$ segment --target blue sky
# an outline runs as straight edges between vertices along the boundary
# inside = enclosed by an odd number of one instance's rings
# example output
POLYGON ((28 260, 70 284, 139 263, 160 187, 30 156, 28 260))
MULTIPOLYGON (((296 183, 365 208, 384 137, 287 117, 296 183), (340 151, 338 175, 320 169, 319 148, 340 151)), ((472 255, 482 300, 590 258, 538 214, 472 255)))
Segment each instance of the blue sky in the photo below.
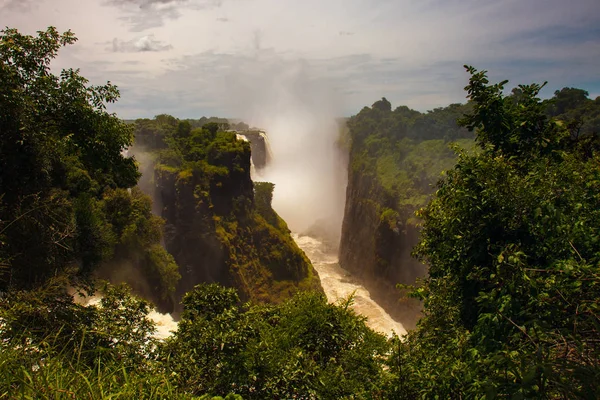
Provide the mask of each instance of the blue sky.
POLYGON ((468 78, 462 67, 465 63, 489 71, 492 80, 509 79, 511 84, 549 81, 544 96, 567 85, 589 90, 592 97, 600 95, 600 1, 596 0, 420 0, 303 0, 0 0, 0 24, 31 33, 52 25, 63 31, 71 28, 79 38, 79 43, 62 51, 54 67, 77 67, 95 84, 109 80, 119 86, 123 98, 111 109, 124 118, 148 117, 165 112, 181 117, 197 118, 203 115, 244 116, 284 110, 286 105, 317 104, 339 115, 351 115, 385 95, 394 106, 405 105, 422 111, 464 100, 463 90, 468 78))

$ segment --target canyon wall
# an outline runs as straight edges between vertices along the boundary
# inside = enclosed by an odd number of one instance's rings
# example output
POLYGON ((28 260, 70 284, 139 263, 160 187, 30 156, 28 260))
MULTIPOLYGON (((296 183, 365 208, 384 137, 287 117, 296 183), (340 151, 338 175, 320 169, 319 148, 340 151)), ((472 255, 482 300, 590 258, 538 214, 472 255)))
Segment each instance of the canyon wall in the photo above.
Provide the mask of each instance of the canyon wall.
POLYGON ((414 327, 419 317, 420 306, 415 300, 403 298, 396 284, 412 284, 427 273, 426 267, 411 257, 412 248, 418 243, 419 235, 418 219, 414 212, 426 204, 443 170, 453 167, 455 155, 448 145, 457 140, 460 147, 473 147, 470 132, 457 126, 456 120, 465 110, 466 106, 454 105, 424 114, 401 106, 392 111, 391 105, 386 99, 382 99, 348 120, 349 161, 346 200, 339 255, 341 266, 360 278, 378 303, 382 304, 391 315, 409 328, 414 327))

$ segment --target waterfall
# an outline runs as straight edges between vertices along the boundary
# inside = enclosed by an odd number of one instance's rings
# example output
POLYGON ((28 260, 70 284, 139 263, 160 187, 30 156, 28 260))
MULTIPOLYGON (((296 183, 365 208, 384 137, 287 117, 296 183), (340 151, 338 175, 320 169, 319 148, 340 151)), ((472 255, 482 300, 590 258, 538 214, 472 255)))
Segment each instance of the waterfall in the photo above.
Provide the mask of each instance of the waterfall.
MULTIPOLYGON (((250 171, 251 179, 254 180, 255 180, 256 176, 256 171, 252 157, 251 155, 250 160, 250 171)), ((250 142, 248 138, 244 135, 242 134, 236 133, 236 136, 237 140, 241 140, 246 142, 250 142)))
POLYGON ((246 141, 244 142, 249 142, 249 141, 246 136, 242 134, 236 133, 236 138, 239 140, 246 141))
POLYGON ((267 135, 264 131, 259 131, 259 136, 263 139, 265 147, 266 156, 266 160, 267 164, 271 162, 273 160, 273 156, 269 139, 267 135))
MULTIPOLYGON (((292 141, 302 137, 302 132, 293 137, 288 136, 286 140, 273 142, 279 144, 277 158, 273 157, 268 136, 263 130, 258 133, 263 140, 269 164, 261 172, 265 180, 275 183, 273 208, 287 221, 293 232, 292 237, 310 260, 319 277, 322 287, 329 302, 334 304, 353 295, 352 308, 359 314, 367 317, 367 326, 390 337, 394 333, 400 336, 406 335, 407 331, 401 322, 394 320, 386 310, 374 300, 359 278, 340 267, 337 254, 338 233, 342 219, 331 218, 332 207, 320 209, 314 205, 337 194, 331 190, 338 185, 345 187, 345 168, 340 169, 340 165, 336 162, 338 154, 327 146, 326 142, 318 142, 315 148, 310 140, 309 146, 302 147, 292 141), (305 221, 312 219, 314 224, 308 224, 307 230, 296 224, 298 215, 305 221), (298 196, 298 192, 303 190, 314 191, 315 197, 298 196)), ((281 134, 282 130, 273 130, 273 134, 281 134)), ((346 199, 342 193, 341 204, 346 199)), ((296 133, 292 130, 288 135, 296 133)))

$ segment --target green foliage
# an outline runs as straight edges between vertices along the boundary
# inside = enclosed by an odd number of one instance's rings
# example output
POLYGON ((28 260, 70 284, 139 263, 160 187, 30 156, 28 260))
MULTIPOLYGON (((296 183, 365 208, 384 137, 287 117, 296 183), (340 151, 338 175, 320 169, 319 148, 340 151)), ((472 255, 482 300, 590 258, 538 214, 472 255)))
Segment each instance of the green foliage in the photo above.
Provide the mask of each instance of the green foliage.
POLYGON ((143 360, 143 354, 148 353, 154 345, 150 339, 154 329, 153 325, 146 317, 151 308, 149 302, 130 296, 127 287, 105 285, 102 290, 103 296, 98 306, 83 306, 74 302, 72 296, 65 292, 63 281, 53 280, 36 290, 8 292, 0 301, 0 317, 3 322, 0 333, 4 346, 28 352, 44 351, 47 355, 76 355, 77 361, 92 366, 105 362, 118 361, 124 366, 131 366, 143 360))
POLYGON ((384 98, 374 104, 372 108, 364 108, 359 114, 348 121, 352 142, 350 163, 353 171, 358 172, 371 178, 371 187, 367 190, 375 195, 370 197, 384 209, 391 207, 403 217, 399 221, 400 225, 406 224, 413 214, 415 210, 425 205, 434 185, 440 177, 440 173, 453 165, 456 156, 449 146, 449 140, 458 140, 461 146, 468 148, 472 147, 468 131, 458 127, 456 122, 471 106, 453 105, 446 108, 439 108, 424 114, 400 106, 392 112, 390 103, 384 98))
POLYGON ((581 89, 571 88, 564 88, 559 91, 555 91, 554 97, 544 102, 546 109, 548 115, 560 121, 568 130, 573 139, 592 138, 600 133, 600 96, 593 100, 588 98, 588 92, 581 89))
POLYGON ((410 257, 411 248, 417 243, 419 222, 413 212, 426 205, 442 172, 455 164, 456 156, 451 143, 470 150, 475 146, 467 129, 457 126, 457 120, 472 106, 455 104, 430 111, 424 114, 402 106, 392 110, 391 104, 383 98, 370 108, 366 107, 357 115, 347 120, 350 142, 349 178, 345 212, 340 249, 340 263, 342 267, 363 277, 373 285, 368 289, 377 293, 400 314, 407 327, 413 325, 418 317, 418 302, 407 299, 398 305, 396 283, 412 284, 416 278, 426 273, 426 268, 410 257))
POLYGON ((456 166, 447 172, 430 204, 418 213, 424 220, 421 239, 415 253, 429 266, 429 276, 414 294, 424 300, 424 315, 417 330, 409 335, 405 343, 399 343, 390 364, 398 376, 396 391, 404 397, 433 397, 594 398, 598 392, 599 322, 598 316, 600 243, 596 227, 600 222, 598 154, 581 147, 580 139, 572 136, 564 126, 548 118, 544 103, 536 97, 541 85, 519 86, 518 99, 503 96, 502 91, 504 83, 490 85, 484 73, 468 68, 472 77, 466 89, 474 103, 473 112, 462 121, 477 133, 477 142, 484 151, 474 154, 460 153, 456 166))
POLYGON ((32 288, 68 271, 75 278, 89 281, 98 267, 106 263, 132 263, 147 271, 163 297, 172 290, 178 277, 173 258, 157 247, 160 242, 162 221, 150 214, 150 200, 135 190, 130 194, 126 189, 135 186, 139 175, 135 159, 124 157, 122 151, 132 144, 133 129, 106 110, 106 104, 114 102, 120 97, 117 88, 109 83, 102 86, 91 86, 75 69, 63 70, 58 77, 50 72, 49 65, 61 47, 75 43, 76 39, 71 31, 61 34, 51 27, 35 36, 22 35, 16 29, 4 29, 0 36, 0 126, 2 134, 0 141, 0 228, 2 244, 0 279, 0 289, 15 288, 32 288))
POLYGON ((275 184, 268 182, 254 182, 254 190, 255 204, 257 209, 259 213, 264 216, 271 210, 272 210, 271 206, 275 184))
MULTIPOLYGON (((153 119, 139 119, 129 122, 134 124, 135 128, 135 144, 138 149, 142 149, 146 151, 152 151, 164 149, 173 144, 172 138, 184 139, 189 137, 193 131, 198 132, 200 128, 214 137, 218 131, 225 131, 229 129, 229 123, 227 119, 215 117, 207 118, 203 117, 197 120, 179 120, 172 116, 164 114, 160 114, 153 119)), ((241 122, 235 126, 241 127, 248 126, 241 122)))
POLYGON ((115 236, 114 255, 107 262, 109 271, 113 270, 112 265, 116 263, 126 263, 128 267, 139 271, 140 275, 146 277, 146 283, 150 285, 152 289, 143 294, 149 298, 166 299, 169 294, 174 292, 176 284, 180 277, 178 267, 173 258, 160 244, 162 237, 162 229, 164 222, 161 218, 152 214, 150 198, 142 193, 140 189, 136 187, 129 192, 122 189, 106 191, 102 200, 99 204, 107 220, 108 226, 112 227, 115 236))
POLYGON ((68 354, 49 354, 42 350, 33 354, 14 348, 4 349, 0 354, 0 395, 4 398, 67 399, 168 399, 191 399, 198 398, 178 391, 169 380, 168 376, 146 370, 142 367, 135 369, 124 368, 119 362, 111 362, 92 367, 82 363, 68 354))
MULTIPOLYGON (((149 399, 198 399, 183 388, 177 387, 172 374, 163 368, 160 358, 160 343, 153 339, 154 325, 148 318, 148 313, 151 309, 149 303, 131 295, 126 287, 105 285, 102 291, 103 296, 97 305, 82 306, 73 302, 73 297, 64 292, 64 282, 51 282, 38 290, 7 293, 0 301, 0 398, 25 398, 64 399, 82 398, 101 399, 111 398, 124 399, 138 398, 149 399)), ((236 395, 230 394, 225 399, 241 399, 236 395)), ((210 399, 215 397, 204 395, 199 398, 210 399)))
POLYGON ((192 322, 200 318, 208 320, 212 320, 227 310, 237 305, 240 301, 235 289, 222 287, 216 284, 201 284, 196 286, 195 290, 187 293, 182 300, 184 307, 184 311, 182 315, 182 319, 192 322))
POLYGON ((287 225, 283 219, 279 217, 272 207, 272 203, 273 193, 275 186, 273 183, 267 182, 254 182, 254 202, 257 213, 261 216, 272 226, 276 228, 284 234, 286 235, 290 232, 287 225))
POLYGON ((153 324, 147 317, 150 308, 147 302, 131 296, 125 287, 105 286, 98 306, 83 306, 74 303, 72 297, 63 292, 62 285, 56 284, 34 292, 13 292, 0 302, 0 396, 12 398, 30 396, 36 398, 162 398, 241 399, 288 398, 329 399, 351 398, 360 399, 387 398, 382 391, 389 378, 382 361, 389 349, 387 339, 366 327, 364 318, 353 313, 350 299, 336 305, 328 304, 324 296, 318 293, 299 294, 278 306, 241 304, 235 290, 212 284, 199 285, 184 297, 185 308, 176 334, 162 342, 152 338, 153 324))
POLYGON ((184 298, 185 310, 176 335, 166 341, 165 367, 177 377, 177 385, 200 393, 204 392, 221 394, 234 392, 246 399, 281 398, 333 399, 344 398, 381 398, 378 394, 386 375, 380 360, 387 350, 387 343, 384 337, 367 328, 362 317, 357 316, 350 307, 351 299, 337 306, 328 304, 323 295, 315 293, 300 294, 278 306, 264 306, 240 305, 234 291, 214 285, 203 285, 197 287, 184 298))
POLYGON ((599 103, 581 89, 565 88, 547 102, 537 98, 542 85, 521 85, 508 96, 503 95, 504 83, 490 84, 485 73, 470 67, 469 104, 439 108, 424 114, 380 100, 348 121, 351 154, 351 193, 362 195, 354 212, 375 227, 365 242, 373 243, 376 264, 389 279, 390 264, 398 255, 390 245, 417 225, 411 211, 425 204, 441 171, 447 168, 431 201, 417 213, 424 223, 415 255, 429 266, 429 275, 412 294, 424 303, 423 319, 404 340, 394 337, 390 341, 366 327, 364 318, 351 311, 352 298, 332 306, 320 292, 296 292, 314 287, 317 280, 306 256, 295 245, 284 222, 271 207, 274 184, 250 181, 250 144, 237 140, 224 119, 179 120, 167 114, 135 122, 138 146, 154 151, 155 177, 171 232, 166 241, 174 257, 161 246, 163 219, 152 215, 151 200, 134 186, 139 175, 134 159, 123 157, 122 151, 132 144, 132 128, 105 111, 106 104, 118 99, 114 85, 92 86, 73 69, 52 76, 48 66, 61 47, 75 42, 75 36, 50 28, 34 37, 6 28, 0 37, 0 274, 0 398, 133 398, 230 399, 252 398, 361 399, 394 398, 597 398, 600 373, 600 236, 599 103), (89 276, 126 264, 148 279, 151 293, 166 301, 180 277, 175 258, 183 261, 188 286, 200 281, 221 281, 241 291, 212 284, 198 285, 185 295, 178 332, 164 342, 154 339, 150 302, 131 296, 128 287, 104 285, 98 305, 79 305, 65 289, 77 282, 89 289, 89 276), (470 131, 474 131, 479 151, 471 151, 470 131), (465 114, 460 128, 455 117, 465 114))

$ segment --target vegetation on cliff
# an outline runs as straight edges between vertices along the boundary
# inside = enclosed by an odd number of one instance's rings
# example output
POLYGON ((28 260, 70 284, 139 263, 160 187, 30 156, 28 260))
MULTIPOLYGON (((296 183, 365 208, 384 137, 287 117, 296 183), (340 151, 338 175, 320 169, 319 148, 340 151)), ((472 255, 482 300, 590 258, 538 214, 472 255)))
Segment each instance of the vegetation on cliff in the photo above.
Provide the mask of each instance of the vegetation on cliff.
MULTIPOLYGON (((476 145, 474 133, 458 121, 472 112, 475 102, 471 98, 467 104, 456 104, 422 113, 401 106, 393 110, 391 105, 385 98, 366 108, 348 121, 348 136, 350 143, 350 156, 346 205, 340 248, 340 262, 343 267, 364 277, 378 293, 386 291, 388 296, 380 295, 391 313, 401 317, 408 326, 413 326, 419 316, 417 308, 409 302, 396 303, 396 283, 411 284, 419 277, 425 276, 427 267, 411 256, 412 248, 419 242, 420 220, 414 212, 425 206, 436 189, 436 184, 445 171, 453 167, 457 159, 457 151, 478 153, 482 150, 476 145)), ((584 89, 564 88, 555 92, 553 99, 540 101, 541 113, 569 131, 572 138, 587 137, 600 130, 600 99, 592 100, 584 89)), ((522 88, 516 87, 507 97, 507 101, 518 104, 525 96, 522 88)))
MULTIPOLYGON (((455 155, 449 146, 449 142, 456 142, 463 147, 472 147, 472 135, 467 129, 459 127, 455 121, 471 108, 467 105, 454 104, 444 108, 439 108, 425 114, 401 106, 392 111, 391 105, 384 97, 370 108, 366 107, 357 115, 349 119, 350 153, 348 203, 342 247, 359 230, 352 220, 353 206, 361 208, 360 213, 371 215, 377 228, 372 250, 379 266, 384 268, 396 257, 386 256, 378 242, 380 237, 384 242, 387 230, 406 235, 417 223, 413 212, 426 204, 442 171, 451 167, 455 161, 455 155)), ((383 271, 379 270, 378 275, 388 275, 383 271)), ((349 270, 355 269, 353 265, 348 265, 349 270)))
POLYGON ((212 121, 199 128, 192 128, 192 124, 167 115, 161 115, 152 120, 139 120, 135 123, 136 141, 131 151, 152 160, 146 169, 147 176, 140 186, 147 188, 161 206, 157 211, 167 221, 165 240, 166 247, 181 267, 182 279, 177 292, 178 299, 200 282, 216 282, 237 288, 243 298, 263 302, 279 302, 299 290, 320 289, 319 282, 310 262, 294 242, 286 225, 271 207, 273 185, 268 183, 253 183, 250 177, 250 142, 236 139, 236 133, 222 130, 228 128, 212 121))
POLYGON ((391 105, 384 97, 347 121, 350 152, 346 201, 340 246, 340 266, 364 278, 368 288, 394 317, 401 318, 406 327, 414 328, 419 315, 419 302, 404 299, 399 305, 396 283, 410 284, 426 274, 426 267, 411 257, 411 250, 418 240, 418 219, 414 216, 415 211, 426 204, 442 171, 452 167, 456 158, 454 151, 450 148, 450 142, 456 142, 460 147, 470 148, 474 147, 473 136, 468 130, 457 125, 456 120, 471 109, 471 105, 454 104, 425 113, 421 113, 402 106, 393 110, 391 105))
MULTIPOLYGON (((349 183, 341 251, 341 263, 348 269, 359 273, 365 271, 397 281, 414 280, 414 274, 402 275, 401 269, 411 270, 410 250, 417 242, 417 227, 419 220, 414 214, 416 210, 426 205, 444 171, 450 169, 456 162, 456 149, 476 150, 473 132, 457 122, 466 114, 471 113, 474 104, 472 100, 465 104, 455 104, 423 113, 401 106, 393 110, 391 104, 384 98, 349 119, 347 136, 350 143, 349 183), (365 237, 360 236, 360 231, 366 231, 365 237), (390 247, 396 248, 396 252, 389 252, 390 247), (369 241, 366 237, 375 238, 369 241)), ((552 118, 569 131, 573 140, 600 132, 600 98, 593 100, 588 98, 588 92, 574 88, 565 88, 555 93, 553 98, 541 102, 542 114, 552 118)), ((516 104, 524 98, 523 88, 514 88, 507 100, 516 104)))
POLYGON ((421 240, 416 250, 417 256, 429 265, 429 276, 415 294, 425 302, 425 311, 418 328, 399 346, 395 362, 408 379, 397 382, 401 396, 475 397, 484 393, 489 397, 548 398, 596 398, 599 389, 597 377, 600 372, 599 324, 600 244, 598 237, 600 186, 599 161, 600 139, 596 130, 581 132, 579 125, 548 117, 548 105, 555 106, 561 101, 542 102, 537 98, 541 85, 519 85, 518 97, 502 95, 505 82, 490 85, 485 74, 470 67, 471 79, 466 89, 475 109, 461 123, 475 132, 481 152, 477 154, 460 153, 456 166, 448 171, 431 203, 419 212, 424 221, 421 240))

